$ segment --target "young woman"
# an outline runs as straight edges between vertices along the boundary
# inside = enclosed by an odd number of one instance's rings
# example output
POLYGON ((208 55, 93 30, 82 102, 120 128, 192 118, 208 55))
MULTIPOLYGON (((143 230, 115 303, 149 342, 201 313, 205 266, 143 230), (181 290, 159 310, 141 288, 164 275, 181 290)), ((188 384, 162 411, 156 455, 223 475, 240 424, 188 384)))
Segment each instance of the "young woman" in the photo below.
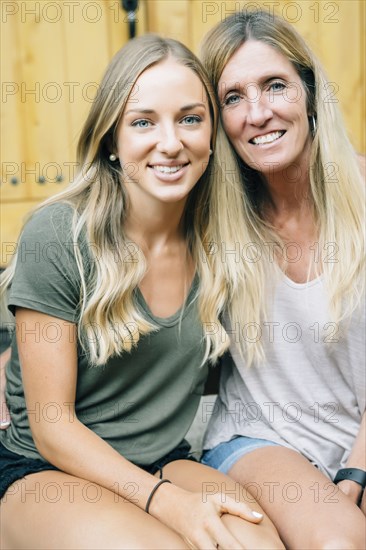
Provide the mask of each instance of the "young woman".
POLYGON ((215 27, 204 40, 203 61, 218 95, 223 124, 234 151, 222 148, 228 173, 239 171, 243 183, 245 210, 243 234, 251 237, 239 245, 246 276, 242 289, 240 323, 229 326, 234 364, 226 364, 221 381, 220 394, 206 435, 204 462, 228 474, 254 492, 263 508, 275 524, 286 547, 300 549, 365 549, 365 518, 358 506, 366 479, 365 359, 364 270, 364 184, 356 157, 347 137, 335 103, 328 101, 329 87, 319 63, 296 31, 282 19, 261 11, 235 14, 215 27))
POLYGON ((118 548, 283 548, 272 525, 261 513, 249 493, 243 495, 231 479, 191 460, 184 437, 194 417, 207 372, 208 361, 214 361, 226 348, 219 337, 203 331, 204 322, 220 325, 219 318, 236 277, 235 262, 222 268, 207 252, 205 243, 216 240, 219 233, 230 242, 234 241, 235 221, 227 213, 240 207, 240 187, 225 184, 218 170, 204 171, 212 164, 217 118, 214 97, 205 84, 207 79, 199 62, 181 43, 150 36, 133 40, 117 53, 107 70, 77 147, 81 171, 69 188, 46 202, 27 223, 20 238, 16 261, 4 275, 4 288, 11 283, 9 303, 16 320, 16 336, 7 370, 7 398, 12 414, 11 426, 1 433, 0 457, 2 469, 2 549, 39 548, 97 549, 118 548), (226 210, 218 212, 219 203, 226 210))

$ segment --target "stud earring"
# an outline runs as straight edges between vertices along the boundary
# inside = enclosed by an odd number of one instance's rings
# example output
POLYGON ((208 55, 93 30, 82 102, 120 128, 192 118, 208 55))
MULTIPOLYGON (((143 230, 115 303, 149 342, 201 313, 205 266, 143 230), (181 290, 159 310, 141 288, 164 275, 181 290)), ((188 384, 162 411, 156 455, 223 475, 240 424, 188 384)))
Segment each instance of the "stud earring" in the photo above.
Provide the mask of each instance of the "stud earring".
POLYGON ((213 151, 212 149, 209 149, 209 155, 212 155, 213 151))
POLYGON ((117 160, 117 156, 113 153, 112 152, 109 156, 109 160, 112 162, 115 162, 117 160))

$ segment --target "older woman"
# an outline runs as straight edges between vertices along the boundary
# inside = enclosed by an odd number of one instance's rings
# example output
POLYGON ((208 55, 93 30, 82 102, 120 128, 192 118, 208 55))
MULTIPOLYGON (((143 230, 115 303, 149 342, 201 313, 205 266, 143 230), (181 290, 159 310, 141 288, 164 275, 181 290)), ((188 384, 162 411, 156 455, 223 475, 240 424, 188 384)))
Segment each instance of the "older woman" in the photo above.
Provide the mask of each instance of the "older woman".
POLYGON ((364 187, 358 162, 347 136, 335 104, 327 101, 327 80, 317 60, 297 32, 282 19, 260 11, 233 15, 216 26, 206 37, 203 47, 203 60, 218 95, 224 127, 234 151, 219 146, 227 174, 240 173, 246 214, 240 246, 242 277, 241 323, 230 327, 233 363, 226 364, 221 381, 220 393, 206 436, 203 462, 217 468, 256 493, 260 503, 275 524, 286 547, 314 549, 365 548, 365 519, 359 507, 366 482, 365 434, 364 187))

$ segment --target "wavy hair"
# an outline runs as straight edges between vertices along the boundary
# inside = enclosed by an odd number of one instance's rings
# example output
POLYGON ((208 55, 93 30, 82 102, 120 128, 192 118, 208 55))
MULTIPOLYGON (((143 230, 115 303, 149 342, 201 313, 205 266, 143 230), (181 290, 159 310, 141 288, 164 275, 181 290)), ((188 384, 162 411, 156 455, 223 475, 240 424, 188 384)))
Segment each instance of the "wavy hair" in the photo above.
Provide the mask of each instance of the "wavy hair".
MULTIPOLYGON (((128 351, 138 342, 139 337, 157 329, 136 307, 134 293, 146 271, 146 260, 141 250, 137 251, 138 261, 124 262, 130 244, 123 230, 123 223, 128 213, 128 197, 123 182, 123 168, 109 160, 109 155, 114 149, 117 126, 131 92, 139 76, 148 68, 170 57, 193 71, 200 79, 207 93, 212 124, 212 148, 216 139, 218 116, 215 96, 201 62, 181 43, 154 35, 148 35, 131 40, 115 55, 107 69, 80 136, 77 151, 79 171, 74 180, 66 189, 42 203, 37 209, 60 202, 70 204, 74 211, 72 233, 77 264, 81 281, 80 314, 78 325, 79 338, 93 365, 103 365, 111 356, 128 351), (86 240, 92 260, 90 272, 85 268, 80 243, 80 237, 86 240), (128 327, 135 327, 127 338, 128 327)), ((188 249, 195 263, 199 279, 198 305, 206 346, 205 359, 216 360, 229 345, 220 319, 231 289, 237 285, 237 263, 229 257, 226 263, 221 263, 219 254, 212 254, 213 243, 231 243, 234 247, 237 231, 236 218, 243 219, 241 181, 227 181, 213 154, 210 159, 208 167, 190 194, 185 207, 183 223, 188 249)), ((6 289, 13 278, 17 256, 3 275, 2 288, 6 289)))
MULTIPOLYGON (((336 262, 323 260, 321 266, 326 285, 331 315, 336 323, 348 318, 360 304, 365 290, 365 244, 364 240, 365 188, 355 152, 348 138, 337 105, 327 100, 329 90, 327 78, 317 59, 296 30, 282 18, 260 10, 235 13, 217 25, 206 35, 202 45, 201 58, 216 91, 224 67, 242 44, 249 40, 260 41, 274 48, 291 62, 302 81, 306 94, 308 113, 312 114, 316 121, 311 148, 309 172, 311 201, 318 232, 319 250, 324 251, 330 242, 337 252, 336 262)), ((232 148, 225 151, 225 160, 228 171, 238 170, 242 179, 245 215, 243 236, 250 235, 250 241, 257 244, 262 252, 266 243, 283 244, 279 236, 263 215, 263 207, 269 199, 261 174, 245 164, 232 148)), ((258 326, 266 317, 267 291, 271 284, 273 275, 279 275, 279 266, 267 256, 264 260, 240 267, 244 273, 245 287, 239 291, 231 309, 231 316, 241 327, 251 325, 258 326)), ((260 340, 254 338, 241 345, 241 350, 250 365, 253 361, 263 359, 263 347, 260 340)))

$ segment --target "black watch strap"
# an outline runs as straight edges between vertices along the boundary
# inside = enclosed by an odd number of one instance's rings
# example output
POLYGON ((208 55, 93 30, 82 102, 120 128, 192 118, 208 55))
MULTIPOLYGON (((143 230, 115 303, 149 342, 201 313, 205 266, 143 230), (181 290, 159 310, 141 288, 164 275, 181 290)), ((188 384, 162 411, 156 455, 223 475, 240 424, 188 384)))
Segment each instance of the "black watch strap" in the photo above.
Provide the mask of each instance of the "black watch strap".
POLYGON ((351 480, 359 484, 364 490, 366 486, 366 471, 356 468, 345 468, 339 470, 336 475, 334 479, 334 483, 336 484, 343 480, 351 480))

